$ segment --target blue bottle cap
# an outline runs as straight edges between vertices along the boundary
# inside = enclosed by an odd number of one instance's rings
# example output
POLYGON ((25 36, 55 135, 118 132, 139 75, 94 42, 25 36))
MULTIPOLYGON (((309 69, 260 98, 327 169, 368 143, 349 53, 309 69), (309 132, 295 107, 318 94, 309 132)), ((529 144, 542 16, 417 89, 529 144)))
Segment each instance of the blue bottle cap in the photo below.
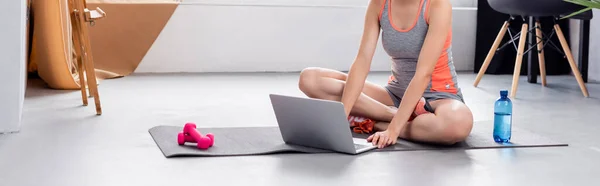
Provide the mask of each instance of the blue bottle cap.
POLYGON ((501 96, 507 96, 508 94, 508 90, 501 90, 500 93, 501 96))

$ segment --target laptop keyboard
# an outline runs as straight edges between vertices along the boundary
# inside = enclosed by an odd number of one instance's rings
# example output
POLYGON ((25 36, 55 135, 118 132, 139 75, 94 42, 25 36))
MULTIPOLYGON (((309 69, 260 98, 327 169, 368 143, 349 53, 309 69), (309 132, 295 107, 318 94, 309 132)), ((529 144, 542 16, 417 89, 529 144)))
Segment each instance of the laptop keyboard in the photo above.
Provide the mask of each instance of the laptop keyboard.
POLYGON ((354 144, 355 149, 361 149, 363 148, 370 147, 366 145, 354 144))

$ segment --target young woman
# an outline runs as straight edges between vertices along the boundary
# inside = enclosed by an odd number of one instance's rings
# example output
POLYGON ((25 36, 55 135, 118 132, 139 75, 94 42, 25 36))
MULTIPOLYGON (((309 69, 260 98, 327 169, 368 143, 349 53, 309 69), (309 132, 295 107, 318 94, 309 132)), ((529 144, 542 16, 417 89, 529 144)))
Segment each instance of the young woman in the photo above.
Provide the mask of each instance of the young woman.
POLYGON ((351 127, 360 127, 359 131, 371 133, 374 121, 389 122, 386 128, 371 135, 368 140, 380 148, 395 144, 398 138, 429 143, 452 144, 466 139, 472 129, 473 117, 469 108, 465 105, 461 91, 457 84, 456 73, 453 65, 451 44, 452 8, 449 0, 371 0, 366 11, 363 33, 358 53, 347 74, 329 69, 317 68, 306 68, 300 74, 299 89, 309 97, 343 102, 351 127), (366 82, 377 43, 381 33, 383 48, 391 58, 392 66, 390 81, 384 86, 366 82))

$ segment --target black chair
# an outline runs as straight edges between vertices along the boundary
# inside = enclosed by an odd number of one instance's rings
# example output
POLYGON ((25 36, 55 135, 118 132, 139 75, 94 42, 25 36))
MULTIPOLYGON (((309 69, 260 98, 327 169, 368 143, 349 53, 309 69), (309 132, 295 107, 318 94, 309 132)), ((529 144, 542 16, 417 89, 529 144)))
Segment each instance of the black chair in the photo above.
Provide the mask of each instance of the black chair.
MULTIPOLYGON (((525 51, 525 44, 528 33, 535 31, 537 49, 539 62, 541 80, 543 86, 546 86, 546 75, 543 48, 550 46, 562 53, 566 56, 572 71, 584 96, 588 97, 589 93, 574 60, 569 46, 561 29, 556 21, 565 16, 574 12, 584 9, 585 7, 560 0, 488 0, 490 7, 498 12, 510 15, 509 19, 505 21, 481 67, 473 85, 477 87, 480 81, 487 69, 496 51, 500 50, 508 45, 512 44, 517 51, 516 61, 514 71, 510 97, 515 97, 516 95, 521 68, 523 55, 535 48, 530 45, 525 51), (554 23, 552 33, 548 34, 543 33, 539 19, 543 17, 553 17, 554 23), (510 22, 519 17, 523 19, 522 27, 520 32, 513 36, 509 28, 510 22), (549 38, 556 34, 562 47, 563 53, 549 38), (505 43, 502 47, 498 48, 508 29, 511 38, 509 42, 505 43), (526 17, 534 17, 536 21, 535 26, 529 30, 530 25, 525 20, 526 17), (515 44, 518 40, 518 46, 515 44)), ((570 18, 577 19, 588 20, 593 18, 591 10, 570 18)))

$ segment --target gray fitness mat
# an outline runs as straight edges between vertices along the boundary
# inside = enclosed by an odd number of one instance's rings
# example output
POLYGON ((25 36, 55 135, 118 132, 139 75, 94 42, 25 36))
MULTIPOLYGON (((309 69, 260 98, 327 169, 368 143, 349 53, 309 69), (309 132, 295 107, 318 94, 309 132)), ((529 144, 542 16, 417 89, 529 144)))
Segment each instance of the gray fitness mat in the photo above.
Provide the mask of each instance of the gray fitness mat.
MULTIPOLYGON (((174 157, 197 156, 230 156, 253 155, 260 155, 282 153, 333 153, 332 151, 285 144, 283 141, 278 127, 254 127, 220 128, 197 128, 203 135, 207 133, 213 133, 215 137, 215 141, 214 146, 206 150, 197 149, 194 143, 187 143, 183 146, 177 145, 177 134, 182 131, 183 127, 177 126, 157 126, 148 130, 150 134, 165 157, 169 158, 174 157)), ((539 147, 562 146, 568 146, 564 143, 560 143, 528 131, 513 127, 513 136, 510 144, 499 144, 493 141, 492 134, 492 123, 486 122, 484 123, 475 123, 472 132, 468 139, 463 142, 450 146, 443 146, 411 142, 403 140, 398 140, 397 144, 383 149, 377 149, 370 152, 389 151, 439 150, 442 149, 472 149, 495 148, 539 147)), ((356 137, 365 138, 369 135, 353 134, 356 137)))

